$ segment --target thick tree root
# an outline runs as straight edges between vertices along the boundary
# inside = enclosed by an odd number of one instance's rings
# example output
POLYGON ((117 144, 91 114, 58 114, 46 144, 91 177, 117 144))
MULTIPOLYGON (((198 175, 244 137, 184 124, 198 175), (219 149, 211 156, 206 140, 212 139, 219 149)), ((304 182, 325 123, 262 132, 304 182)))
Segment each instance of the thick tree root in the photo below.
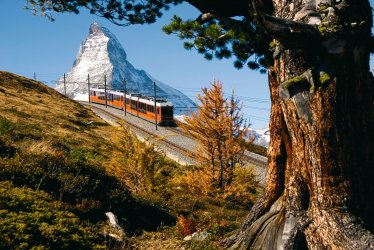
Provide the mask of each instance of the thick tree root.
POLYGON ((265 241, 265 239, 270 238, 274 241, 278 237, 271 237, 271 235, 268 236, 268 232, 272 231, 273 232, 279 230, 272 230, 279 227, 282 223, 283 214, 282 207, 279 200, 275 202, 268 212, 265 213, 252 223, 248 226, 244 226, 239 233, 230 238, 224 242, 226 247, 230 249, 258 249, 262 249, 260 245, 265 241), (256 248, 258 245, 260 248, 256 248))
POLYGON ((374 235, 363 227, 360 221, 355 217, 348 213, 334 210, 318 210, 318 214, 314 213, 310 210, 297 215, 287 214, 279 199, 271 208, 271 209, 245 229, 233 237, 230 245, 225 246, 230 249, 287 249, 291 250, 314 249, 330 249, 359 250, 374 249, 374 235))
POLYGON ((307 239, 309 248, 312 249, 330 248, 337 249, 348 249, 352 250, 365 249, 374 249, 374 235, 363 227, 362 222, 356 217, 347 211, 339 211, 339 209, 330 209, 326 210, 319 210, 308 217, 312 217, 312 221, 305 230, 305 234, 307 239))

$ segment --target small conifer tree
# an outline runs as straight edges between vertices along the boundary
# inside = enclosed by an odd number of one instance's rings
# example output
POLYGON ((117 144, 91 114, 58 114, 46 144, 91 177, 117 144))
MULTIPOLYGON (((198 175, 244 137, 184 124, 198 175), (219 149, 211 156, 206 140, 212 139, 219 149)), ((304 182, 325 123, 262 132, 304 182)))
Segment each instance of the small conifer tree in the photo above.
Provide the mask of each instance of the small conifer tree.
POLYGON ((238 99, 235 98, 233 93, 229 99, 225 99, 222 87, 222 82, 214 81, 210 89, 202 88, 203 94, 196 96, 199 102, 197 112, 193 112, 191 116, 185 119, 186 124, 182 125, 183 129, 197 140, 198 146, 195 153, 197 158, 202 165, 211 167, 212 184, 223 190, 226 184, 231 183, 233 172, 233 167, 241 161, 244 150, 240 142, 245 137, 248 126, 244 119, 241 111, 242 107, 238 99))

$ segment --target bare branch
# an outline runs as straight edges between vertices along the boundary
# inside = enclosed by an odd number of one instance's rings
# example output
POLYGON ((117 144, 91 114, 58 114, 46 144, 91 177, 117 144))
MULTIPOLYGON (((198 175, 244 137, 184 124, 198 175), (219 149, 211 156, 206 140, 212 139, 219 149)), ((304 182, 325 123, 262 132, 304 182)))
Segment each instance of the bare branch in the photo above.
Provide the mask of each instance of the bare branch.
POLYGON ((290 49, 321 49, 320 43, 321 41, 321 36, 318 30, 315 26, 299 22, 292 21, 285 19, 274 17, 256 10, 255 16, 256 20, 261 27, 271 36, 275 38, 280 41, 285 48, 290 49))
POLYGON ((199 16, 196 20, 197 21, 202 24, 203 24, 209 21, 217 18, 217 16, 210 12, 206 13, 204 13, 200 15, 199 16))

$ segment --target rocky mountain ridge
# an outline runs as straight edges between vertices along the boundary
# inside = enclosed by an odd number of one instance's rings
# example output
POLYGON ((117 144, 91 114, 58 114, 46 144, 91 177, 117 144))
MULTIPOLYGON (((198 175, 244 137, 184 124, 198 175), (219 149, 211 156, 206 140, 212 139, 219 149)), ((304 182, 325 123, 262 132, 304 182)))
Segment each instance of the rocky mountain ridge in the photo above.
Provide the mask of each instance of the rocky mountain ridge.
MULTIPOLYGON (((88 100, 87 92, 88 88, 87 80, 89 75, 91 87, 104 86, 104 75, 106 78, 108 88, 115 89, 124 89, 126 84, 126 89, 130 92, 135 92, 147 95, 153 95, 153 82, 156 82, 156 86, 157 96, 172 102, 176 108, 174 113, 179 114, 188 109, 179 107, 194 107, 195 103, 189 98, 181 92, 168 85, 161 82, 154 78, 145 71, 136 69, 127 59, 127 54, 118 40, 109 30, 96 22, 90 25, 88 37, 80 46, 78 53, 71 69, 65 76, 66 86, 66 94, 71 98, 77 100, 88 100)), ((57 81, 55 89, 64 94, 64 79, 62 75, 57 81)))

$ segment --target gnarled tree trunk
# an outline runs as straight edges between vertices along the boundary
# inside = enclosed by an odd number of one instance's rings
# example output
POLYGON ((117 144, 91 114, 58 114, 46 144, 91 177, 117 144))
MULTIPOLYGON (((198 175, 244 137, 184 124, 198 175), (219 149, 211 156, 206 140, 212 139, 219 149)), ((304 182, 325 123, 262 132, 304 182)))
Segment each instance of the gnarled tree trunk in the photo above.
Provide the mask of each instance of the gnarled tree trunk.
POLYGON ((307 0, 301 1, 273 0, 274 12, 271 16, 263 13, 257 8, 256 18, 260 26, 276 39, 274 53, 269 71, 269 82, 272 105, 270 122, 271 141, 269 149, 269 163, 265 193, 253 208, 239 232, 226 241, 226 246, 237 249, 374 249, 374 136, 374 81, 369 69, 369 61, 372 18, 371 9, 368 1, 350 0, 307 0))

